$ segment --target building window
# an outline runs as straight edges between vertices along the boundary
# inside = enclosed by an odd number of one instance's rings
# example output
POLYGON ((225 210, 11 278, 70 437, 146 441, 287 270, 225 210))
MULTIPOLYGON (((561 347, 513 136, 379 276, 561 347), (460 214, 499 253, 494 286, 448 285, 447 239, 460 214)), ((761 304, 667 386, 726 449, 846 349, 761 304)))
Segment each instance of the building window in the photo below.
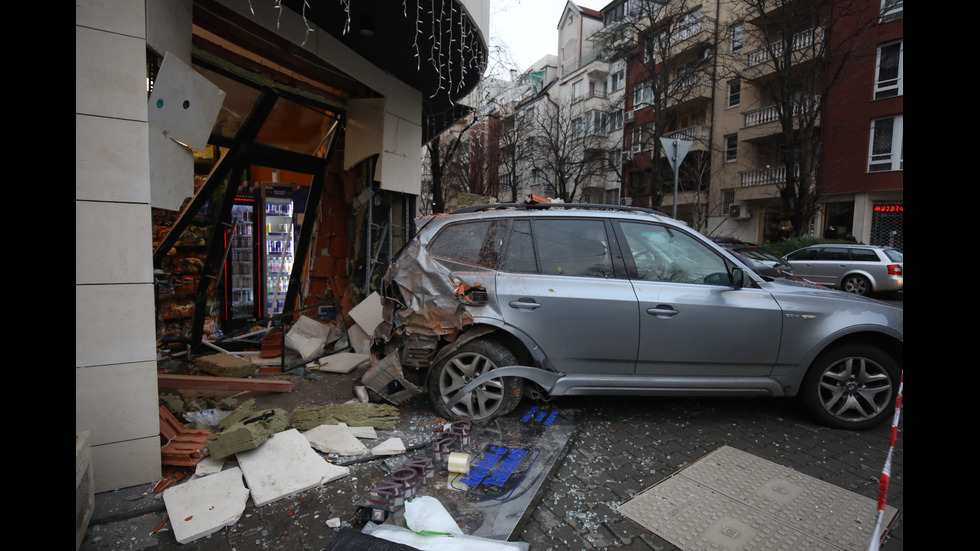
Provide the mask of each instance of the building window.
POLYGON ((903 41, 898 41, 880 46, 878 49, 875 86, 875 100, 903 95, 903 41))
POLYGON ((582 136, 583 124, 582 118, 576 118, 572 120, 571 129, 571 134, 573 139, 580 138, 582 136))
POLYGON ((615 149, 608 152, 608 161, 611 167, 617 170, 622 163, 622 151, 615 149))
POLYGON ((636 154, 648 150, 647 144, 645 142, 645 136, 644 127, 639 126, 632 129, 631 146, 631 153, 636 154))
POLYGON ((609 88, 610 92, 615 92, 625 87, 625 69, 621 69, 609 75, 609 88))
POLYGON ((903 17, 903 6, 904 0, 881 0, 881 5, 880 20, 883 22, 899 19, 903 17))
POLYGON ((623 113, 620 109, 616 109, 609 113, 608 117, 609 125, 609 130, 610 132, 621 129, 623 124, 623 113))
POLYGON ((636 85, 634 88, 634 109, 653 104, 653 94, 652 83, 648 80, 636 85))
POLYGON ((726 163, 735 162, 737 159, 738 138, 736 134, 725 136, 725 143, 724 158, 726 163))
POLYGON ((903 114, 890 117, 872 120, 869 157, 869 172, 874 172, 898 170, 903 170, 903 114))
POLYGON ((582 97, 583 91, 583 80, 579 80, 572 84, 572 97, 574 101, 582 97))
POLYGON ((731 39, 730 46, 731 52, 736 52, 741 50, 744 44, 744 23, 737 23, 731 27, 731 39))
POLYGON ((736 78, 728 82, 727 107, 737 107, 740 103, 740 79, 736 78))

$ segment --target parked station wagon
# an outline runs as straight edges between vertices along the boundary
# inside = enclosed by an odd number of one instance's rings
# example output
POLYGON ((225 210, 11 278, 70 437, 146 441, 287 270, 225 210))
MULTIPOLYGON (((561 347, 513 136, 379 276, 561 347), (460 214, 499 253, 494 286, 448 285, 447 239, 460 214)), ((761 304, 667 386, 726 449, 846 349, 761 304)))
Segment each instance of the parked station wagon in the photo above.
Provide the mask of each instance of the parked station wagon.
POLYGON ((792 267, 795 275, 815 283, 837 288, 848 292, 866 296, 875 293, 902 291, 904 282, 903 267, 903 253, 895 248, 850 244, 826 244, 806 247, 792 252, 785 257, 792 267))
POLYGON ((397 404, 426 393, 441 416, 484 422, 514 410, 522 399, 572 395, 735 396, 800 397, 817 420, 834 428, 863 429, 879 424, 892 413, 903 362, 903 311, 884 303, 790 279, 765 277, 751 270, 743 260, 678 221, 653 211, 604 205, 516 204, 472 208, 422 219, 418 233, 392 261, 381 288, 384 320, 374 333, 371 367, 362 378, 365 385, 384 399, 397 404))

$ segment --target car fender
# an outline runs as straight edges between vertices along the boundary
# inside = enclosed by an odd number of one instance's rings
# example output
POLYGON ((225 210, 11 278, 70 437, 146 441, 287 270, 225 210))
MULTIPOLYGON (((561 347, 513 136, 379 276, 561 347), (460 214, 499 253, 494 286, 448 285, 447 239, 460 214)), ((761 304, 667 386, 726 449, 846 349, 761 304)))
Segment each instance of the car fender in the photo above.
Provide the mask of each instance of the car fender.
POLYGON ((467 394, 479 386, 493 379, 503 377, 518 377, 530 380, 542 387, 547 395, 555 384, 565 374, 547 371, 535 367, 521 366, 503 366, 492 370, 474 379, 458 391, 446 404, 446 408, 452 408, 467 394))
POLYGON ((773 372, 773 377, 779 380, 788 395, 795 395, 800 387, 807 372, 820 355, 835 345, 845 342, 861 342, 881 345, 885 352, 893 355, 899 364, 903 363, 902 353, 903 335, 891 328, 873 324, 864 324, 851 327, 843 328, 828 335, 812 346, 798 362, 789 362, 781 363, 773 372), (884 345, 889 342, 891 346, 884 345))
POLYGON ((854 275, 859 275, 868 279, 871 284, 873 290, 877 290, 880 285, 876 277, 869 272, 864 270, 851 270, 848 271, 840 277, 837 283, 837 288, 843 288, 843 281, 848 277, 854 275))

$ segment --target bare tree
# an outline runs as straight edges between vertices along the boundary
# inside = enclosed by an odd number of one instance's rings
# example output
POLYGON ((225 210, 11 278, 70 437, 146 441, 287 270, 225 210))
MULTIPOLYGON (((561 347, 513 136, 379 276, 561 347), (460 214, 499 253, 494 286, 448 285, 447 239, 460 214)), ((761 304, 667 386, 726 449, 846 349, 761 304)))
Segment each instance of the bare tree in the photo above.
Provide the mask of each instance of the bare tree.
POLYGON ((682 121, 705 119, 703 108, 698 112, 699 104, 690 101, 710 88, 713 59, 709 41, 698 39, 703 36, 713 36, 713 21, 704 14, 701 0, 631 0, 623 18, 592 39, 604 48, 626 59, 629 66, 631 99, 627 101, 626 110, 634 112, 634 121, 629 133, 624 128, 624 137, 632 153, 649 152, 649 158, 637 163, 636 167, 643 176, 627 180, 630 195, 634 197, 650 195, 650 207, 659 208, 666 193, 672 190, 672 174, 659 138, 679 128, 682 121))
POLYGON ((790 221, 795 236, 807 232, 817 209, 817 182, 821 152, 821 122, 825 106, 841 76, 842 70, 860 48, 867 35, 866 29, 878 22, 882 4, 875 0, 733 0, 734 8, 745 13, 745 41, 747 54, 741 54, 720 65, 728 68, 728 76, 757 88, 767 109, 753 115, 777 120, 781 131, 775 145, 777 161, 786 177, 774 181, 779 191, 784 217, 790 221))
POLYGON ((529 112, 533 133, 531 140, 533 150, 531 154, 535 167, 547 175, 546 185, 549 192, 562 201, 570 202, 578 198, 582 186, 605 171, 608 148, 604 130, 600 132, 596 121, 589 118, 591 112, 582 112, 569 102, 554 99, 546 95, 529 112))

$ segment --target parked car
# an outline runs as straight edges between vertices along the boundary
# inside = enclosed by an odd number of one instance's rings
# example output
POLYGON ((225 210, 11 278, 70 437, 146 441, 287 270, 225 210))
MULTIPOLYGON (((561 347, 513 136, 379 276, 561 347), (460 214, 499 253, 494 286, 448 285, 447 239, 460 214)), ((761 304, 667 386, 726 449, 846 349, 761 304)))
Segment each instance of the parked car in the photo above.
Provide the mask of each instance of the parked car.
POLYGON ((764 247, 732 238, 713 238, 714 242, 731 251, 742 256, 751 269, 764 277, 792 277, 792 266, 784 259, 774 252, 764 247))
POLYGON ((626 207, 561 205, 495 205, 430 216, 420 221, 418 232, 393 260, 381 283, 382 321, 372 336, 371 365, 361 380, 368 389, 396 405, 426 393, 441 416, 484 422, 513 411, 525 395, 533 398, 572 395, 716 396, 721 395, 800 397, 815 418, 829 426, 862 430, 880 423, 892 414, 903 361, 903 311, 883 303, 790 279, 766 279, 753 272, 741 256, 735 255, 670 217, 651 211, 626 207))
POLYGON ((903 289, 903 253, 895 248, 852 244, 824 244, 810 246, 791 252, 785 257, 792 267, 795 274, 814 283, 840 289, 851 293, 866 296, 876 293, 899 291, 903 289))

